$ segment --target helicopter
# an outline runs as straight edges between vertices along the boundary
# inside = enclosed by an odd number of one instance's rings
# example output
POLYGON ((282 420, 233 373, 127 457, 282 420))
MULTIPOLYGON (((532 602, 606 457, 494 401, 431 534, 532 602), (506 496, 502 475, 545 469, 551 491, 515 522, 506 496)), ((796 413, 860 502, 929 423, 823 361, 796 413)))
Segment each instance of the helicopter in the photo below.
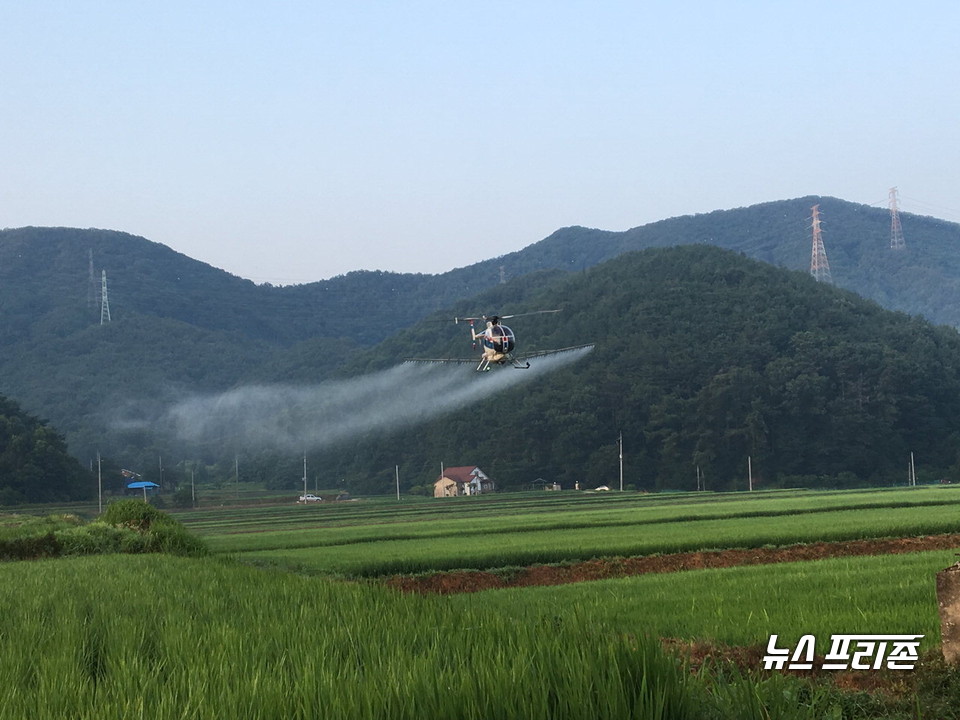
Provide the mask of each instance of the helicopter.
POLYGON ((453 363, 468 364, 476 363, 475 372, 486 372, 496 367, 510 367, 523 370, 531 367, 529 359, 548 356, 564 352, 592 347, 592 345, 583 345, 543 351, 539 351, 517 355, 515 351, 517 344, 516 335, 512 329, 503 324, 503 320, 525 316, 557 313, 561 310, 543 310, 533 312, 507 315, 483 315, 472 317, 454 317, 454 324, 465 322, 469 324, 473 350, 477 350, 478 342, 483 353, 478 361, 474 358, 411 358, 406 362, 433 363, 453 363), (484 322, 487 328, 478 333, 476 327, 478 322, 484 322))

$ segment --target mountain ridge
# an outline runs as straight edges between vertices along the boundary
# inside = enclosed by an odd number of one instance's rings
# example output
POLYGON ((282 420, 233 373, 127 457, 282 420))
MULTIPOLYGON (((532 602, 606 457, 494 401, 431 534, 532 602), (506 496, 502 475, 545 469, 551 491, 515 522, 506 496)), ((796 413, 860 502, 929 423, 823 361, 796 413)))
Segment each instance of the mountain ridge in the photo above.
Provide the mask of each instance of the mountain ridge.
MULTIPOLYGON (((909 249, 895 258, 889 251, 889 217, 885 210, 824 197, 808 197, 667 219, 618 232, 574 226, 565 227, 517 251, 435 275, 359 270, 324 280, 289 286, 258 285, 142 237, 117 231, 62 228, 25 228, 0 231, 0 280, 27 290, 15 298, 0 289, 0 323, 19 317, 21 328, 46 310, 71 305, 74 315, 98 322, 99 309, 80 313, 80 306, 90 305, 92 289, 99 300, 100 270, 106 270, 113 314, 134 311, 182 321, 211 329, 231 331, 286 347, 316 337, 348 337, 362 345, 370 345, 430 312, 499 283, 501 265, 510 279, 541 269, 582 270, 626 251, 700 242, 733 249, 772 264, 799 270, 809 267, 810 248, 809 215, 812 204, 820 204, 825 243, 836 283, 892 308, 921 314, 937 322, 960 326, 960 288, 960 253, 941 253, 946 238, 960 248, 960 225, 924 216, 901 214, 909 249), (916 274, 918 267, 949 287, 949 302, 921 302, 908 286, 916 278, 898 279, 898 275, 916 274), (45 277, 63 296, 58 304, 35 279, 45 277), (88 252, 93 252, 94 278, 88 276, 88 252), (242 314, 236 305, 242 293, 242 314)), ((3 328, 6 338, 16 337, 17 326, 3 328)))
MULTIPOLYGON (((182 392, 216 393, 244 383, 276 381, 314 383, 338 373, 359 373, 429 349, 453 316, 537 308, 541 291, 589 272, 600 263, 640 249, 688 245, 714 245, 805 275, 810 253, 809 210, 819 203, 824 220, 824 239, 836 281, 887 307, 955 326, 960 323, 960 225, 903 213, 907 252, 891 253, 887 211, 831 198, 809 197, 663 220, 621 232, 570 226, 516 252, 436 275, 359 271, 305 285, 274 287, 239 278, 146 239, 116 231, 32 228, 0 232, 0 393, 15 399, 30 412, 48 418, 65 433, 78 456, 95 447, 104 428, 104 416, 135 390, 147 402, 164 402, 182 392), (101 328, 96 300, 101 264, 106 268, 113 322, 101 328), (368 350, 389 338, 390 353, 382 357, 368 350), (506 266, 508 282, 500 285, 500 266, 506 266), (88 269, 91 249, 95 270, 92 283, 88 269), (416 342, 404 348, 398 337, 416 342)), ((528 346, 541 349, 573 344, 560 336, 526 334, 528 346)), ((463 347, 462 340, 452 339, 449 353, 463 347)), ((564 304, 548 293, 543 302, 564 304)), ((135 442, 145 448, 151 441, 145 436, 135 442)), ((577 335, 589 339, 589 328, 582 328, 577 335)), ((603 300, 599 288, 591 303, 603 300)))
MULTIPOLYGON (((610 484, 617 475, 617 437, 621 435, 630 455, 626 484, 645 489, 694 489, 698 465, 712 490, 745 489, 747 457, 752 457, 756 487, 810 486, 844 487, 897 483, 909 451, 922 458, 922 478, 960 477, 956 455, 960 442, 955 420, 960 411, 960 335, 952 328, 933 325, 922 318, 889 311, 846 290, 815 282, 809 273, 778 268, 711 245, 689 245, 630 252, 580 273, 569 273, 510 298, 510 312, 565 304, 562 320, 518 319, 514 326, 521 350, 563 347, 573 338, 597 344, 592 353, 525 388, 496 396, 446 418, 388 435, 362 433, 335 451, 312 456, 310 461, 368 492, 389 489, 395 461, 403 477, 431 478, 437 463, 478 466, 503 486, 522 487, 541 477, 565 486, 610 484)), ((354 369, 365 374, 387 367, 415 347, 425 357, 450 357, 450 341, 466 351, 470 340, 460 332, 440 333, 426 321, 368 351, 354 369)), ((461 382, 469 384, 475 375, 467 366, 461 382)), ((492 292, 478 298, 482 302, 497 296, 492 292)))

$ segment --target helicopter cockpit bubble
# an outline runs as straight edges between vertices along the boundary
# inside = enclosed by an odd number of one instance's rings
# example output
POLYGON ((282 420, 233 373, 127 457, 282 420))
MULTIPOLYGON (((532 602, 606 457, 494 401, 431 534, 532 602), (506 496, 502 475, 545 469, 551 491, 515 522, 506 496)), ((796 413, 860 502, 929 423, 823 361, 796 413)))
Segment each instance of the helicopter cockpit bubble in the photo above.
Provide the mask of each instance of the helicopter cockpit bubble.
POLYGON ((498 316, 494 316, 489 319, 487 331, 482 336, 482 343, 486 348, 494 350, 497 353, 509 353, 514 350, 516 343, 515 334, 509 327, 500 324, 498 316))

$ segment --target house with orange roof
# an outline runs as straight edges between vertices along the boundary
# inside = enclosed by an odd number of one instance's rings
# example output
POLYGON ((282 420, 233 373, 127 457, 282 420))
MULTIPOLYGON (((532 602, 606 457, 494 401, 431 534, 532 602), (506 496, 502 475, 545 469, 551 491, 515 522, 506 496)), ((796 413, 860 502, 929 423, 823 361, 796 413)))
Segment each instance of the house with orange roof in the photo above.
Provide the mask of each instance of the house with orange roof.
POLYGON ((495 483, 477 466, 447 467, 434 484, 434 497, 451 497, 477 495, 495 491, 495 483))

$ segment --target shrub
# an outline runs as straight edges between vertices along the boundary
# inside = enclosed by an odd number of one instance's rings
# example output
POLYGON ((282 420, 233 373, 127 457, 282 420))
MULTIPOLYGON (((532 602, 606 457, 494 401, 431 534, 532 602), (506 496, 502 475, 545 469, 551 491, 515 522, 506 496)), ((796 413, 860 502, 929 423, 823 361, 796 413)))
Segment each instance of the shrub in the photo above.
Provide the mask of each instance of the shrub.
POLYGON ((175 519, 142 500, 126 499, 110 504, 101 517, 101 522, 133 531, 137 537, 124 537, 117 551, 130 552, 163 552, 178 555, 199 556, 209 552, 203 542, 193 536, 175 519))
POLYGON ((179 555, 198 556, 207 554, 208 550, 201 540, 191 535, 178 521, 141 500, 121 500, 110 505, 97 521, 86 524, 76 515, 51 515, 44 518, 28 518, 7 524, 0 539, 0 560, 22 560, 65 555, 86 555, 120 553, 134 554, 152 552, 161 552, 179 555))
POLYGON ((121 538, 119 552, 127 554, 138 554, 151 552, 150 541, 149 535, 128 529, 121 538))
POLYGON ((121 551, 124 536, 138 534, 133 529, 118 527, 101 522, 93 522, 88 525, 57 531, 56 535, 61 544, 63 555, 86 555, 116 553, 121 551))
POLYGON ((176 525, 170 524, 155 525, 148 534, 147 539, 149 550, 184 556, 201 556, 208 553, 206 546, 197 538, 189 534, 178 522, 176 525))
POLYGON ((177 490, 173 495, 173 505, 178 508, 189 508, 193 506, 193 493, 191 488, 185 487, 177 490))
POLYGON ((16 560, 33 559, 45 557, 55 557, 61 554, 62 547, 60 542, 54 533, 50 532, 42 535, 9 538, 0 540, 0 560, 16 560))
POLYGON ((125 499, 110 503, 99 519, 103 522, 115 526, 125 526, 143 532, 147 531, 156 523, 176 523, 174 519, 144 501, 135 499, 125 499))

